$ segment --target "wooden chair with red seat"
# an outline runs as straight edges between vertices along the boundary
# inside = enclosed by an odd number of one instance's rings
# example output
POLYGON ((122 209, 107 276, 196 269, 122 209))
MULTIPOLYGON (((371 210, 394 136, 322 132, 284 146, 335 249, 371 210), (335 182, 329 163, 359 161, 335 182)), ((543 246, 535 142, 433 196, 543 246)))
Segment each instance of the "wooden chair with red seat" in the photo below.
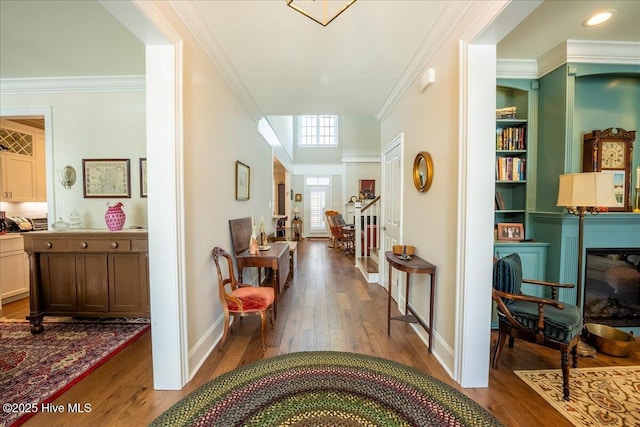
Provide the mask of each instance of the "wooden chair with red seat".
POLYGON ((265 334, 266 328, 267 312, 271 312, 270 321, 273 329, 273 305, 275 298, 274 289, 271 287, 259 287, 237 282, 235 276, 231 255, 223 249, 219 247, 215 247, 212 251, 213 256, 216 266, 219 284, 219 296, 224 312, 224 327, 223 336, 220 345, 221 351, 228 335, 230 320, 230 316, 238 317, 242 317, 250 315, 261 315, 261 327, 262 347, 263 353, 266 349, 266 339, 265 334), (227 262, 227 270, 226 279, 220 264, 220 257, 226 258, 227 262), (230 285, 230 294, 227 291, 226 285, 230 285))

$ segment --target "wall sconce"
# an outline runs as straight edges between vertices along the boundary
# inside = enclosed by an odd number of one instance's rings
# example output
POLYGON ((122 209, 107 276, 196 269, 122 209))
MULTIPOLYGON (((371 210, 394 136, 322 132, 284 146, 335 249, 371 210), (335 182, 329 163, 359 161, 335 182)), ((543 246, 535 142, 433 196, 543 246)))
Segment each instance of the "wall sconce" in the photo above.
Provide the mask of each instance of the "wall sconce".
POLYGON ((433 68, 428 68, 422 75, 420 81, 420 87, 421 91, 424 91, 430 85, 435 82, 435 69, 433 68))
POLYGON ((75 169, 71 166, 68 165, 63 168, 63 170, 59 172, 59 180, 61 184, 65 189, 69 189, 75 184, 76 180, 76 173, 75 169))

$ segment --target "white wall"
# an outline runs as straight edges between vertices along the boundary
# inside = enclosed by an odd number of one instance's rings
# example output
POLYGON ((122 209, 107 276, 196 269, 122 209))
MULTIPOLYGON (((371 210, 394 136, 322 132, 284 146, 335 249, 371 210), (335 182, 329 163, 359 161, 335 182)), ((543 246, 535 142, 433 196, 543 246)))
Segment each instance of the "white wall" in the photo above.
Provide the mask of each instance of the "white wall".
POLYGON ((95 92, 36 94, 2 94, 1 105, 3 109, 27 107, 43 107, 50 108, 52 113, 52 138, 45 143, 53 147, 53 159, 47 159, 47 163, 53 165, 53 170, 47 170, 47 179, 53 185, 48 187, 48 197, 53 197, 55 201, 54 211, 47 213, 54 223, 59 216, 68 222, 70 214, 74 208, 82 215, 84 228, 106 228, 104 217, 108 203, 122 202, 127 216, 125 228, 133 225, 146 227, 147 208, 146 199, 140 197, 139 166, 139 158, 146 157, 145 100, 144 87, 137 91, 125 92, 95 92), (130 159, 131 198, 88 199, 83 197, 82 160, 90 158, 123 158, 130 159), (69 190, 63 188, 56 179, 55 172, 70 164, 76 169, 77 179, 76 184, 69 190), (53 187, 53 195, 49 190, 53 187))

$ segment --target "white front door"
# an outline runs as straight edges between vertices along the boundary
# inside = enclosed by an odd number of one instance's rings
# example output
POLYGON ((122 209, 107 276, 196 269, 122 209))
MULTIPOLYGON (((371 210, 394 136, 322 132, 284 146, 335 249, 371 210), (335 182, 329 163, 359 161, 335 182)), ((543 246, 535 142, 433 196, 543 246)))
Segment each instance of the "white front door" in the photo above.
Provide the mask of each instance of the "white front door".
POLYGON ((329 230, 325 215, 324 213, 330 200, 330 177, 308 177, 305 179, 306 187, 306 199, 307 213, 306 223, 309 225, 307 230, 310 236, 329 236, 329 230))
MULTIPOLYGON (((381 243, 382 249, 380 261, 380 279, 383 286, 388 289, 388 264, 384 258, 384 253, 392 250, 392 246, 402 242, 402 232, 401 228, 403 184, 402 179, 402 167, 403 135, 402 133, 384 148, 383 153, 383 171, 382 182, 383 190, 381 199, 382 201, 382 224, 381 243)), ((393 270, 391 285, 391 294, 397 302, 399 301, 398 276, 398 270, 393 270)))

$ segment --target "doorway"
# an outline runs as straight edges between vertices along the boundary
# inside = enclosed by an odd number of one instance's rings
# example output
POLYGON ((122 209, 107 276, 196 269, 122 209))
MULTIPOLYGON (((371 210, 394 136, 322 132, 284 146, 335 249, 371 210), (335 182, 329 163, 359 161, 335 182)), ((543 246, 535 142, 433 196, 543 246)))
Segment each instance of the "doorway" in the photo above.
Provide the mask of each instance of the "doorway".
POLYGON ((305 221, 308 225, 308 232, 311 237, 325 237, 329 235, 329 230, 325 215, 325 211, 329 202, 331 195, 330 177, 326 176, 311 176, 305 178, 305 191, 308 208, 304 210, 308 213, 305 221))

